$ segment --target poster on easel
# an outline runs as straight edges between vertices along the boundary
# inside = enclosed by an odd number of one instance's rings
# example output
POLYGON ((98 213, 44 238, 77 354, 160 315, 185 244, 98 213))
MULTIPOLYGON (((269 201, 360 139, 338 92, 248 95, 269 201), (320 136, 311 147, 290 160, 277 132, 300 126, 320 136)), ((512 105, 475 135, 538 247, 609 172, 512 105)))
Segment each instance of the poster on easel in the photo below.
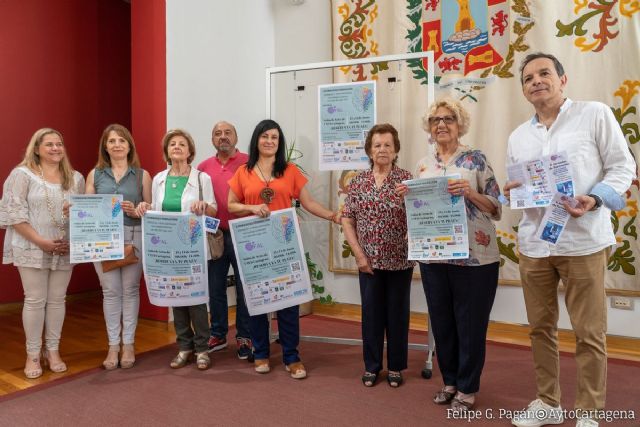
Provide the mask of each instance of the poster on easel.
POLYGON ((376 88, 374 81, 322 85, 318 86, 319 153, 319 171, 365 169, 369 167, 369 159, 365 151, 365 143, 367 132, 376 122, 376 88))

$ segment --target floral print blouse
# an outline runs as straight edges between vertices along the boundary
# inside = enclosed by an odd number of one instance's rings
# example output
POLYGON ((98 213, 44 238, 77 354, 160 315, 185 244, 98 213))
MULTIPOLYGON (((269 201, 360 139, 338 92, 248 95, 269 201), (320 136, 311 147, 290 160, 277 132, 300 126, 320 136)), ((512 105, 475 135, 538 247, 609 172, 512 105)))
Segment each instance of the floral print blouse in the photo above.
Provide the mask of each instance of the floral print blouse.
POLYGON ((428 262, 447 263, 464 266, 482 265, 499 262, 500 256, 496 240, 495 226, 492 221, 496 221, 500 219, 502 211, 498 198, 500 194, 500 189, 496 181, 494 173, 485 156, 480 150, 475 150, 468 146, 460 144, 454 154, 444 163, 438 155, 435 144, 428 144, 428 155, 418 162, 416 168, 416 177, 424 178, 456 174, 460 174, 461 178, 469 181, 471 188, 484 195, 496 206, 497 210, 493 216, 482 211, 467 199, 465 200, 468 228, 468 238, 470 249, 470 255, 468 259, 433 261, 428 262))
MULTIPOLYGON (((45 252, 35 244, 25 238, 14 230, 13 225, 26 222, 30 224, 38 234, 49 239, 55 239, 60 237, 60 231, 52 221, 46 200, 45 187, 55 215, 60 219, 65 198, 70 194, 83 194, 85 189, 85 181, 82 175, 76 171, 73 177, 74 182, 68 191, 63 191, 62 185, 44 182, 41 177, 34 173, 25 166, 14 168, 4 184, 3 194, 0 203, 0 227, 6 229, 3 251, 3 264, 12 264, 17 267, 27 267, 56 270, 69 270, 74 266, 69 263, 69 255, 53 255, 45 252)), ((65 236, 68 240, 69 232, 67 223, 65 236)))
POLYGON ((358 241, 366 255, 372 268, 382 270, 403 270, 414 267, 415 262, 407 260, 408 248, 406 214, 403 197, 398 196, 395 192, 395 184, 412 178, 411 173, 403 169, 394 166, 380 187, 376 187, 375 179, 372 170, 365 170, 352 179, 341 216, 355 220, 358 241))

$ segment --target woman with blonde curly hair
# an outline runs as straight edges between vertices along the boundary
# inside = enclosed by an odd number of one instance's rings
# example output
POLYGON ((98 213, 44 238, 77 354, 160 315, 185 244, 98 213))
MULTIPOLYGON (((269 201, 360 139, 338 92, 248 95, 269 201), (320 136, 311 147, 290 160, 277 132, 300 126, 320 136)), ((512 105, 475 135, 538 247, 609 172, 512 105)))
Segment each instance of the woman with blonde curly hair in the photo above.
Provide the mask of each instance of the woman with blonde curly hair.
MULTIPOLYGON (((423 119, 423 127, 431 137, 426 156, 417 163, 415 178, 424 178, 457 174, 459 178, 449 180, 448 191, 451 195, 464 197, 468 228, 469 258, 439 261, 419 262, 421 275, 437 350, 438 365, 443 377, 444 387, 434 395, 433 401, 437 404, 450 404, 453 411, 463 411, 474 406, 485 358, 486 332, 498 282, 499 254, 493 221, 499 220, 501 215, 500 190, 491 167, 482 152, 459 142, 469 129, 470 117, 460 102, 446 98, 434 102, 423 119)), ((404 195, 407 191, 406 185, 401 185, 398 190, 404 195)))
POLYGON ((0 227, 6 228, 3 255, 3 264, 12 264, 18 268, 25 296, 22 316, 26 339, 27 358, 24 370, 25 377, 32 379, 42 376, 41 355, 54 373, 68 370, 59 353, 59 346, 65 313, 65 298, 73 267, 69 262, 69 243, 65 238, 69 230, 63 208, 69 195, 84 193, 84 178, 72 168, 67 157, 61 133, 51 128, 42 128, 34 133, 27 147, 23 161, 13 170, 5 182, 0 207, 0 227), (41 349, 43 329, 45 336, 45 349, 41 349))

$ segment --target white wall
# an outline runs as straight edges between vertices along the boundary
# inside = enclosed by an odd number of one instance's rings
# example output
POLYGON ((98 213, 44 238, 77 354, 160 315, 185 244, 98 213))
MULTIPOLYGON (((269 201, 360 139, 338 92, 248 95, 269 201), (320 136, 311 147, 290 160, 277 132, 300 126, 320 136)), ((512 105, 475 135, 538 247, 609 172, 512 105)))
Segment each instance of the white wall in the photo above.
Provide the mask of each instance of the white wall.
MULTIPOLYGON (((291 5, 289 0, 220 1, 192 0, 188 1, 167 0, 167 35, 168 125, 186 127, 194 136, 199 151, 196 162, 214 154, 210 142, 210 130, 215 121, 224 119, 237 124, 240 138, 239 146, 246 150, 254 125, 264 117, 264 68, 275 65, 291 65, 331 60, 331 20, 329 0, 309 0, 298 6, 291 5)), ((317 172, 317 127, 315 115, 298 113, 312 110, 317 84, 330 83, 330 74, 320 73, 299 73, 294 80, 293 75, 277 77, 274 84, 274 118, 280 122, 289 141, 294 141, 305 154, 300 162, 311 174, 309 187, 314 197, 326 205, 329 201, 328 172, 317 172), (305 84, 304 94, 293 93, 293 85, 305 84)), ((344 303, 360 304, 357 276, 330 273, 327 266, 328 249, 326 221, 308 217, 302 224, 305 246, 325 273, 324 285, 336 301, 344 303)), ((495 321, 523 324, 527 322, 522 290, 518 287, 499 286, 491 318, 495 321)), ((609 308, 609 334, 640 338, 640 298, 635 298, 635 310, 625 311, 609 308)), ((426 303, 420 280, 412 282, 411 310, 426 313, 426 303)), ((571 329, 563 301, 564 295, 560 295, 560 328, 571 329)))
POLYGON ((182 127, 189 131, 195 139, 197 152, 195 164, 216 153, 211 144, 211 132, 214 122, 225 120, 236 125, 239 137, 238 147, 245 152, 255 125, 264 118, 265 102, 264 68, 274 65, 274 22, 271 2, 266 0, 240 1, 204 0, 166 0, 167 72, 167 124, 169 128, 182 127))

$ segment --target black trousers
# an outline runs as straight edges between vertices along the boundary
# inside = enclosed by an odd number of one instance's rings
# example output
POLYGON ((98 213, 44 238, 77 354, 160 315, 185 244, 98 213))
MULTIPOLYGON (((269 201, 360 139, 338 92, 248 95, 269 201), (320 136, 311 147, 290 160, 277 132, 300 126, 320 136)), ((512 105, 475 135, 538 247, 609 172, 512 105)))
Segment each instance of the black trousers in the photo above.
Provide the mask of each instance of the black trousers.
POLYGON ((421 275, 436 345, 436 352, 438 363, 445 385, 454 386, 463 393, 474 393, 478 391, 485 358, 486 336, 490 314, 493 304, 497 287, 499 262, 480 266, 462 266, 440 263, 420 264, 421 275))
POLYGON ((410 296, 410 288, 413 268, 394 271, 374 269, 374 275, 363 273, 359 273, 360 290, 362 305, 362 331, 364 364, 367 372, 377 373, 382 370, 384 342, 385 334, 387 339, 387 368, 392 371, 399 371, 407 369, 410 296))

